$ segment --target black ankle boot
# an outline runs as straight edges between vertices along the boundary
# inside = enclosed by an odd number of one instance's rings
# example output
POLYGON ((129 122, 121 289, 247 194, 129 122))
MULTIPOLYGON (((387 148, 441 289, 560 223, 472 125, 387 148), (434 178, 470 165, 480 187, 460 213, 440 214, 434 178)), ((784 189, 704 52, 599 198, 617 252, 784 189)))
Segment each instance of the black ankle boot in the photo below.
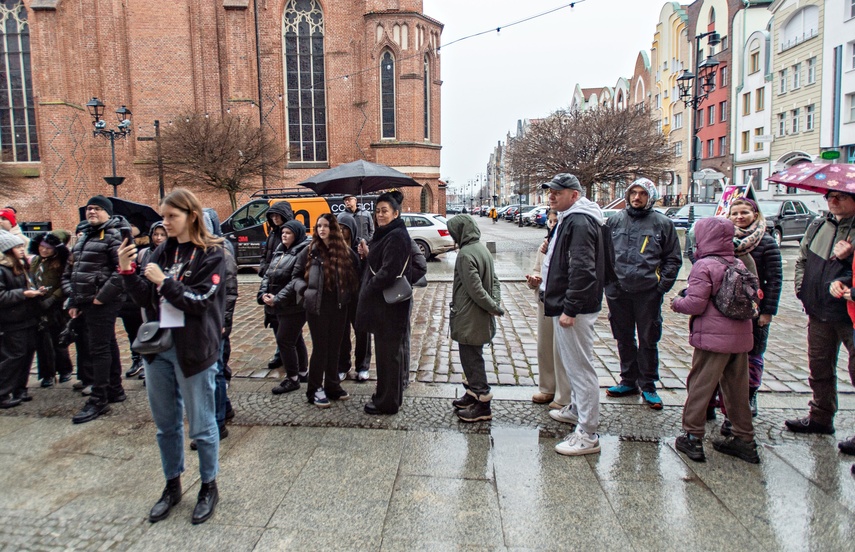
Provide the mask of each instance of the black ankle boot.
POLYGON ((180 503, 182 494, 180 476, 166 481, 166 486, 161 497, 158 501, 152 508, 149 515, 149 521, 153 523, 165 519, 169 514, 171 508, 180 503))
POLYGON ((198 499, 192 515, 192 524, 200 524, 205 522, 214 514, 215 508, 218 502, 218 492, 216 480, 206 483, 202 483, 198 496, 198 499))

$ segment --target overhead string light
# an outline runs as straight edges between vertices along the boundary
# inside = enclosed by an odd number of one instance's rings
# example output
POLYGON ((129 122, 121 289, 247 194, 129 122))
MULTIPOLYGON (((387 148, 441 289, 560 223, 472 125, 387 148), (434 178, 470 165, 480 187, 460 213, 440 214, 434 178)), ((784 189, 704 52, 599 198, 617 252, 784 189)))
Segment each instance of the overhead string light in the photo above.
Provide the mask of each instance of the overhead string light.
MULTIPOLYGON (((436 47, 435 52, 438 54, 440 50, 445 49, 454 44, 478 37, 487 34, 495 32, 499 35, 501 30, 534 20, 554 13, 567 8, 574 8, 576 4, 579 4, 587 0, 578 0, 573 2, 559 6, 550 10, 534 15, 503 25, 462 37, 440 46, 436 47)), ((347 81, 353 76, 377 70, 377 66, 372 66, 360 70, 343 75, 325 79, 326 83, 339 80, 347 81)), ((421 57, 423 54, 421 52, 399 58, 400 61, 421 57)))

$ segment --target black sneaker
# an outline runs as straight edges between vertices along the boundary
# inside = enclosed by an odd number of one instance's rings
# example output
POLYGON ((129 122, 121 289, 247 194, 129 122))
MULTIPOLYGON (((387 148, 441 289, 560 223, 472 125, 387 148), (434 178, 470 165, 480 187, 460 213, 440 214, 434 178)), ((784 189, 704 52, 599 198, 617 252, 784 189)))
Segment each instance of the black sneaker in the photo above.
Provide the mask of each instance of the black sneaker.
POLYGON ((469 407, 478 402, 476 397, 467 392, 461 397, 457 399, 452 402, 452 406, 457 410, 464 409, 469 407))
POLYGON ((308 371, 304 372, 300 372, 298 375, 298 381, 301 383, 307 383, 308 381, 308 371))
POLYGON ((136 376, 143 370, 143 366, 142 359, 139 357, 134 358, 131 366, 125 373, 125 378, 131 378, 136 376))
POLYGON ((851 455, 855 455, 855 434, 853 436, 845 440, 838 443, 838 447, 841 452, 845 454, 851 455))
POLYGON ((23 389, 13 393, 13 398, 20 399, 21 402, 28 402, 33 400, 32 396, 30 396, 27 389, 23 389))
POLYGON ((475 403, 468 407, 457 411, 457 415, 460 421, 472 423, 472 422, 487 421, 492 419, 492 415, 490 401, 483 402, 476 400, 475 403))
POLYGON ((41 381, 40 386, 43 388, 48 388, 53 387, 54 383, 54 378, 43 378, 41 381))
POLYGON ((722 424, 720 431, 720 434, 725 437, 732 436, 732 424, 730 420, 726 418, 722 424))
POLYGON ((272 389, 272 393, 277 395, 295 391, 300 389, 300 382, 287 378, 278 385, 272 389))
POLYGON ((283 363, 280 356, 277 354, 272 357, 269 361, 267 365, 267 370, 274 370, 283 367, 283 363))
POLYGON ((713 448, 718 452, 736 457, 750 463, 756 464, 760 464, 760 458, 757 452, 756 444, 754 440, 750 442, 746 442, 734 436, 730 436, 723 439, 713 441, 713 448))
POLYGON ((21 400, 12 396, 13 395, 9 394, 4 397, 0 398, 0 409, 6 409, 21 405, 21 400))
POLYGON ((345 401, 351 399, 349 394, 346 390, 342 389, 336 393, 326 392, 328 399, 336 401, 345 401))
POLYGON ((61 375, 63 374, 59 375, 59 382, 60 384, 65 383, 71 380, 73 375, 69 374, 61 375))
POLYGON ((127 400, 127 395, 123 392, 120 393, 112 396, 108 398, 108 402, 111 403, 118 403, 123 402, 127 400))
POLYGON ((828 424, 830 425, 821 424, 812 420, 808 415, 799 419, 786 420, 785 423, 786 428, 791 431, 797 433, 803 433, 826 434, 830 435, 835 433, 834 425, 828 424))
POLYGON ((675 448, 679 451, 684 453, 687 457, 696 462, 704 462, 706 459, 702 439, 696 437, 690 434, 685 434, 678 437, 675 442, 675 448))
POLYGON ((72 421, 75 424, 82 424, 94 420, 102 415, 110 412, 110 406, 107 404, 99 405, 95 403, 87 401, 82 410, 73 416, 72 421))

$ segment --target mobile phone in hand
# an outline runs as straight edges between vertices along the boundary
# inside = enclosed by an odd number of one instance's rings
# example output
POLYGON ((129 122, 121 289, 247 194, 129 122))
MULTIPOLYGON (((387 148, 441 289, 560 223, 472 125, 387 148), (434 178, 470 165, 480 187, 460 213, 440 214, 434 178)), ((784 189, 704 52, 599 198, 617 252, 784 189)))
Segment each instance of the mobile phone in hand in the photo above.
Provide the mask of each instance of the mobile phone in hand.
POLYGON ((133 243, 133 238, 131 229, 127 227, 121 227, 120 232, 122 240, 127 242, 128 246, 133 243))

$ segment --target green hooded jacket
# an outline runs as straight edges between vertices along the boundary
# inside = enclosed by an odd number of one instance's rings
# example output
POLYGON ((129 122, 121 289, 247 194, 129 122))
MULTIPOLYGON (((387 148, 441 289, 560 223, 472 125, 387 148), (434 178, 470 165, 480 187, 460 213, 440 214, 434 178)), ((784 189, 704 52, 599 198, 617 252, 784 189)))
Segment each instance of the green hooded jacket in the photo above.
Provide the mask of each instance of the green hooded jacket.
POLYGON ((494 316, 505 314, 500 305, 500 283, 495 273, 492 256, 480 241, 480 231, 474 219, 470 215, 462 214, 449 219, 447 225, 450 235, 459 248, 454 274, 450 320, 451 338, 459 343, 467 345, 482 345, 490 342, 495 334, 496 328, 494 316))

